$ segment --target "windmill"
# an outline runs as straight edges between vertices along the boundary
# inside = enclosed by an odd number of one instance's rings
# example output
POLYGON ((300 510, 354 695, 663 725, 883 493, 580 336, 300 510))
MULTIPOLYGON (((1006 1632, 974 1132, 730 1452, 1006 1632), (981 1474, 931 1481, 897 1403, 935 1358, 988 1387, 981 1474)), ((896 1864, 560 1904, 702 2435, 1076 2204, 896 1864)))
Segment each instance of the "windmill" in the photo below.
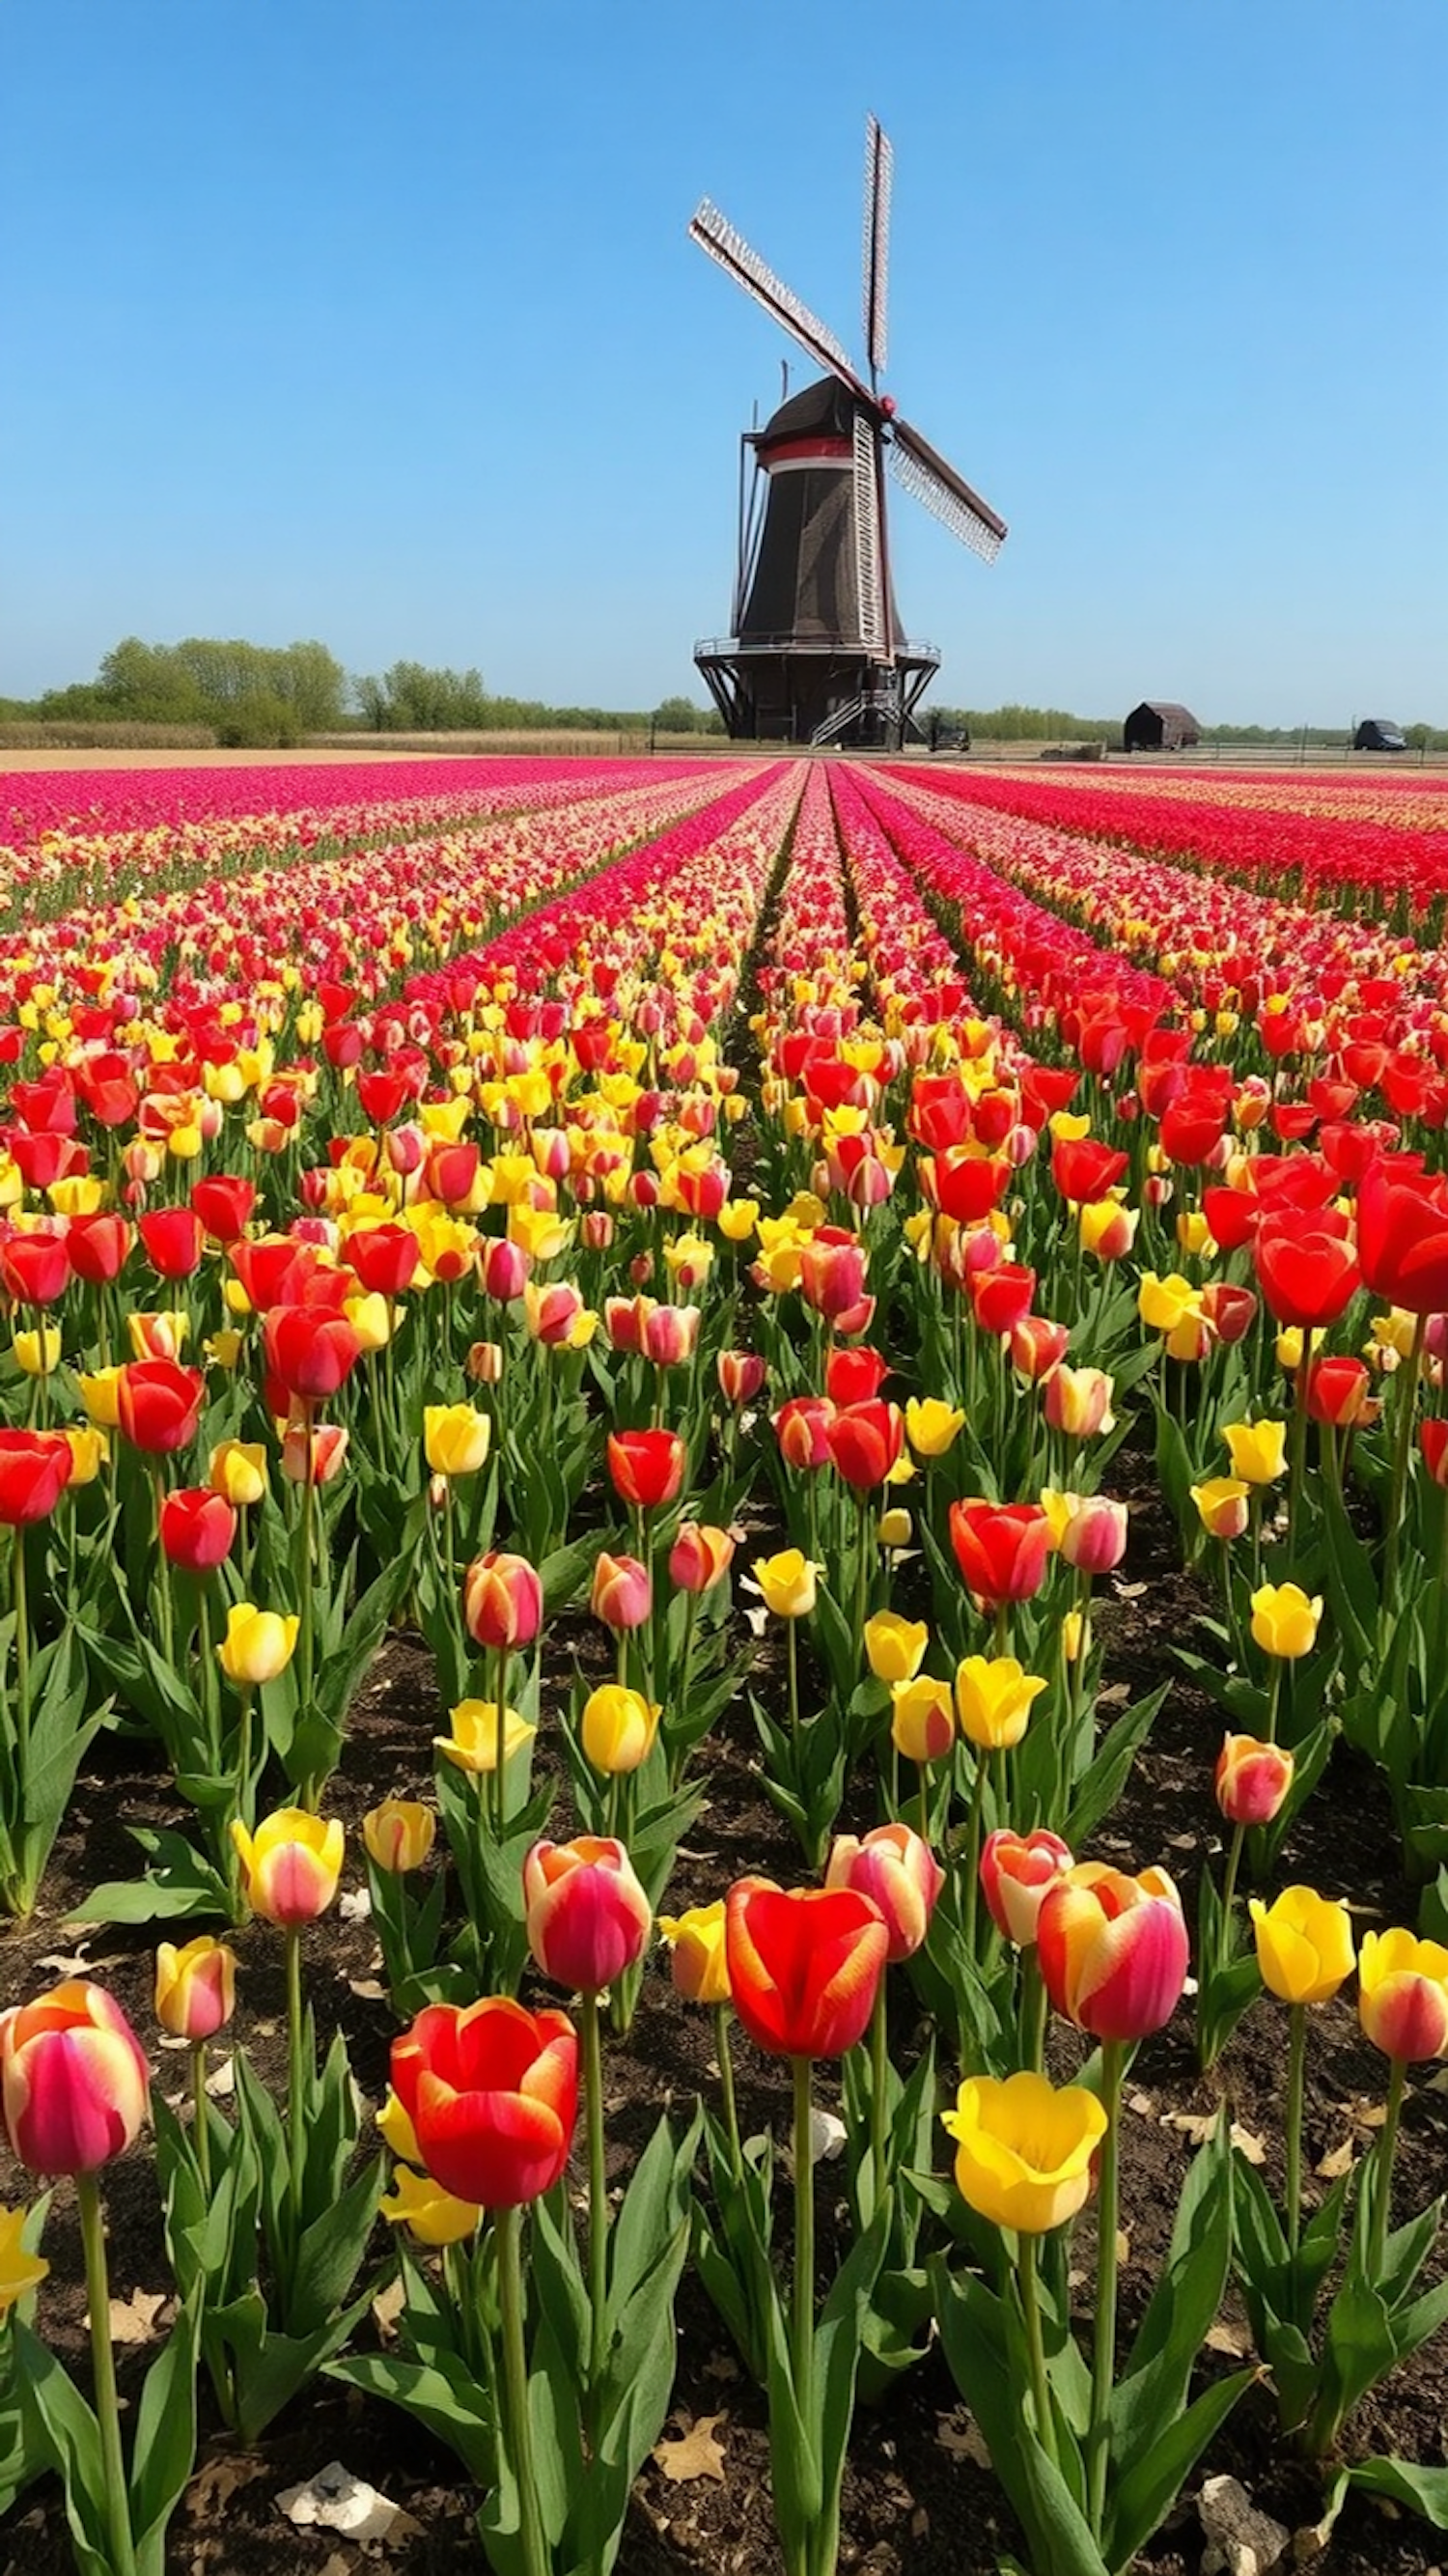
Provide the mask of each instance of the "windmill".
POLYGON ((898 746, 940 657, 932 646, 907 640, 892 589, 885 496, 885 468, 962 542, 990 561, 1006 535, 1005 524, 878 388, 886 361, 892 148, 873 115, 867 119, 863 243, 863 322, 869 381, 856 370, 842 345, 705 198, 689 225, 690 237, 775 319, 825 375, 782 403, 766 423, 741 437, 738 555, 730 637, 697 644, 694 658, 732 736, 898 746))

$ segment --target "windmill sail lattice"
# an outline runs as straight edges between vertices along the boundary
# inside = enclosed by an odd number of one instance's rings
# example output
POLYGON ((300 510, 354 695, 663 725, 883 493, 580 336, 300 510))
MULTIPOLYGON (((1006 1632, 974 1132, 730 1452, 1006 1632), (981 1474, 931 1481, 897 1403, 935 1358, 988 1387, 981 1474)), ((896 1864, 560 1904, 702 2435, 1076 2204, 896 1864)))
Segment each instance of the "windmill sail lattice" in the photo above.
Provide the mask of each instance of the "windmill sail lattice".
POLYGON ((906 640, 891 583, 885 469, 966 545, 990 561, 1006 535, 1005 523, 878 388, 887 355, 889 237, 893 160, 890 143, 873 116, 867 120, 862 251, 862 317, 868 377, 857 371, 842 343, 707 199, 690 222, 690 234, 825 372, 741 441, 740 525, 733 636, 697 645, 694 658, 733 736, 897 745, 912 728, 912 712, 940 660, 932 646, 906 640), (755 489, 746 496, 745 452, 752 455, 755 489))

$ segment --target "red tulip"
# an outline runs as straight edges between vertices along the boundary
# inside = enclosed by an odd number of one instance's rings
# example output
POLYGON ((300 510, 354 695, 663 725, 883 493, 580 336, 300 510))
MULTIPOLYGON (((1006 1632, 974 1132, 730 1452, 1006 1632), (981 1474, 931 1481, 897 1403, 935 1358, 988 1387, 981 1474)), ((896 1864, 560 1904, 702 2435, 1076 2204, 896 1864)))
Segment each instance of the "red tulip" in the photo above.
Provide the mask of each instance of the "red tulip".
POLYGON ((428 2171, 445 2190, 480 2207, 495 2210, 519 2206, 550 2190, 566 2170, 579 2097, 577 2036, 566 2015, 553 2009, 531 2014, 509 1998, 488 1998, 467 2007, 429 2005, 391 2048, 391 2084, 409 2118, 428 2171))
POLYGON ((130 2144, 139 2131, 147 2105, 149 2070, 145 2056, 120 2006, 93 1983, 72 1979, 30 2004, 10 2009, 0 2019, 0 2069, 5 2125, 14 2155, 33 2172, 46 2177, 91 2173, 130 2144))
POLYGON ((418 1238, 411 1229, 397 1225, 384 1224, 356 1229, 346 1238, 346 1258, 367 1292, 395 1296, 410 1288, 419 1264, 418 1238))
POLYGON ((267 1372, 287 1393, 309 1403, 327 1401, 345 1382, 362 1351, 354 1326, 343 1316, 301 1305, 276 1305, 267 1313, 263 1330, 267 1372))
POLYGON ((848 1407, 868 1402, 877 1395, 881 1384, 890 1373, 889 1364, 880 1353, 865 1345, 854 1348, 832 1350, 828 1356, 825 1375, 825 1395, 836 1407, 848 1407))
POLYGON ((1128 1153, 1112 1148, 1090 1136, 1074 1139, 1061 1139, 1054 1146, 1051 1165, 1052 1178, 1061 1196, 1073 1205, 1104 1200, 1115 1185, 1123 1179, 1129 1167, 1128 1153))
POLYGON ((212 1175, 197 1180, 190 1190, 190 1202, 208 1237, 227 1247, 241 1236, 251 1216, 257 1194, 255 1184, 242 1176, 212 1175))
POLYGON ((1254 1243, 1254 1262, 1266 1305, 1280 1325, 1316 1330, 1333 1322, 1342 1314, 1359 1287, 1358 1263, 1346 1236, 1345 1223, 1338 1232, 1323 1217, 1315 1226, 1271 1216, 1259 1226, 1254 1243))
POLYGON ((1358 1252, 1364 1282, 1374 1295, 1419 1316, 1448 1312, 1448 1183, 1428 1180, 1421 1175, 1391 1176, 1380 1157, 1364 1171, 1357 1198, 1358 1252))
POLYGON ((900 1456, 904 1434, 903 1416, 897 1407, 878 1398, 840 1409, 826 1428, 826 1439, 832 1463, 842 1478, 858 1492, 869 1492, 884 1482, 900 1456))
POLYGON ((1180 1997, 1189 1959, 1189 1945, 1179 1897, 1169 1875, 1153 1868, 1136 1878, 1098 1863, 1080 1864, 1046 1894, 1038 1919, 1037 1946, 1041 1971, 1053 2008, 1100 2040, 1136 2041, 1165 2026, 1180 1997))
POLYGON ((626 1555, 617 1557, 603 1550, 596 1561, 591 1589, 590 1605, 593 1615, 616 1633, 638 1628, 650 1618, 652 1606, 652 1589, 648 1570, 639 1560, 626 1555))
POLYGON ((830 1461, 828 1433, 836 1409, 827 1397, 804 1396, 787 1400, 773 1419, 781 1456, 786 1464, 796 1471, 811 1472, 824 1468, 830 1461))
POLYGON ((167 1360, 126 1363, 118 1372, 116 1387, 118 1428, 135 1447, 154 1455, 170 1454, 188 1445, 196 1435, 205 1394, 203 1373, 167 1360))
POLYGON ((202 1219, 190 1208, 164 1208, 141 1215, 138 1226, 148 1259, 161 1277, 175 1281, 191 1276, 199 1266, 204 1240, 202 1219))
POLYGON ((0 1525, 17 1528, 50 1516, 71 1476, 73 1461, 70 1445, 63 1433, 34 1432, 16 1429, 0 1429, 0 1525))
POLYGON ((949 1515, 949 1532, 958 1567, 970 1592, 991 1612, 1005 1603, 1032 1598, 1043 1582, 1052 1545, 1050 1522, 1039 1505, 997 1505, 977 1499, 953 1503, 949 1515))
POLYGON ((1030 1312, 1037 1284, 1035 1270, 1020 1264, 1001 1262, 991 1268, 971 1273, 970 1292, 975 1321, 984 1332, 997 1335, 1010 1334, 1030 1312))
POLYGON ((160 1544, 168 1560, 191 1572, 206 1572, 221 1564, 228 1556, 236 1534, 237 1518, 234 1508, 223 1495, 208 1487, 172 1491, 163 1500, 159 1517, 160 1544))
POLYGON ((1280 1811, 1292 1785, 1295 1763, 1291 1750, 1247 1735, 1227 1734, 1213 1773, 1215 1796, 1222 1815, 1230 1824, 1250 1827, 1271 1823, 1280 1811))
POLYGON ((1072 1869, 1074 1862, 1069 1846, 1050 1830, 1038 1827, 1023 1837, 1004 1827, 989 1834, 980 1855, 980 1883, 991 1918, 1004 1936, 1021 1949, 1036 1941, 1040 1910, 1048 1891, 1072 1869))
POLYGON ((1352 1426, 1372 1417, 1371 1375, 1365 1361, 1350 1354, 1326 1354, 1311 1361, 1305 1388, 1306 1407, 1312 1420, 1338 1427, 1352 1426))
POLYGON ((710 1589, 727 1573, 734 1555, 736 1542, 731 1532, 711 1526, 684 1521, 680 1526, 669 1556, 669 1578, 678 1590, 700 1595, 710 1589))
POLYGON ((681 1435, 661 1428, 610 1433, 606 1444, 608 1471, 619 1499, 632 1509, 645 1510, 661 1507, 673 1501, 680 1492, 687 1459, 687 1447, 681 1435))
POLYGON ((864 1247, 854 1238, 820 1230, 801 1253, 800 1288, 807 1304, 829 1321, 837 1322, 857 1309, 863 1300, 866 1262, 864 1247))
POLYGON ((74 1275, 88 1285, 110 1284, 118 1277, 133 1244, 133 1230, 125 1218, 112 1212, 100 1211, 70 1221, 65 1238, 67 1255, 74 1275))
POLYGON ((63 1294, 72 1273, 65 1234, 35 1231, 26 1233, 12 1233, 0 1238, 0 1289, 13 1300, 30 1306, 48 1305, 63 1294))
POLYGON ((742 1406, 752 1401, 762 1390, 767 1374, 765 1361, 755 1353, 742 1351, 724 1351, 719 1353, 717 1361, 717 1374, 720 1391, 726 1402, 733 1406, 742 1406))
POLYGON ((585 1835, 564 1846, 541 1840, 529 1851, 523 1866, 523 1892, 529 1950, 542 1973, 570 1990, 596 1993, 608 1987, 640 1958, 653 1930, 651 1908, 621 1841, 585 1835))
POLYGON ((862 1839, 847 1835, 835 1837, 824 1878, 827 1889, 849 1888, 871 1899, 881 1912, 887 1931, 887 1963, 895 1964, 912 1955, 923 1945, 945 1875, 927 1842, 901 1821, 873 1828, 862 1839))
POLYGON ((465 1623, 476 1644, 499 1652, 529 1645, 537 1637, 543 1614, 542 1586, 536 1570, 523 1557, 492 1550, 469 1565, 464 1579, 462 1602, 465 1623))
POLYGON ((811 2058, 840 2056, 861 2038, 869 2022, 890 1942, 885 1922, 875 1901, 853 1889, 782 1890, 765 1879, 747 1878, 731 1887, 726 1902, 726 1953, 733 2004, 746 2033, 768 2054, 811 2058))

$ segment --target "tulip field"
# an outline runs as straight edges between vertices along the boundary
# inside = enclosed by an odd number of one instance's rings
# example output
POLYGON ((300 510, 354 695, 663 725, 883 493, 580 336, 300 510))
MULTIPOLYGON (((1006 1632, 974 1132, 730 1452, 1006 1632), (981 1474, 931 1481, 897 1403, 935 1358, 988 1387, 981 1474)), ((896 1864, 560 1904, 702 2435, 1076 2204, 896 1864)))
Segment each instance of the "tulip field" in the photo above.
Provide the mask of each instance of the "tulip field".
POLYGON ((105 2576, 386 2566, 410 2576, 939 2576, 1428 2571, 1448 2540, 1448 1265, 1448 781, 1350 775, 1014 770, 764 759, 380 762, 0 778, 0 2565, 105 2576))

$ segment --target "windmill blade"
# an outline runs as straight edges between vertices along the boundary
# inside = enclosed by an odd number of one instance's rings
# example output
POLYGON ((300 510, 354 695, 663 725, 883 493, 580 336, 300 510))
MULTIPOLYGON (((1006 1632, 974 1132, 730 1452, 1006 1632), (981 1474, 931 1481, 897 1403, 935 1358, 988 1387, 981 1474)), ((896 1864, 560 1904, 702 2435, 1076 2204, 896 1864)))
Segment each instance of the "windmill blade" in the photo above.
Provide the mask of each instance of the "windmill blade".
POLYGON ((893 658, 885 604, 885 585, 881 521, 878 433, 866 414, 856 410, 853 427, 853 510, 860 634, 865 646, 881 661, 893 658))
POLYGON ((898 482, 986 562, 994 559, 1007 533, 1006 524, 909 423, 897 416, 891 420, 890 467, 898 482))
POLYGON ((873 376, 883 373, 887 363, 888 325, 888 252, 894 151, 873 113, 867 117, 864 197, 862 307, 866 354, 873 376))
POLYGON ((870 401, 870 392, 856 373, 841 343, 795 294, 782 283, 713 204, 705 198, 689 224, 690 237, 768 311, 821 368, 838 376, 861 400, 870 401))

